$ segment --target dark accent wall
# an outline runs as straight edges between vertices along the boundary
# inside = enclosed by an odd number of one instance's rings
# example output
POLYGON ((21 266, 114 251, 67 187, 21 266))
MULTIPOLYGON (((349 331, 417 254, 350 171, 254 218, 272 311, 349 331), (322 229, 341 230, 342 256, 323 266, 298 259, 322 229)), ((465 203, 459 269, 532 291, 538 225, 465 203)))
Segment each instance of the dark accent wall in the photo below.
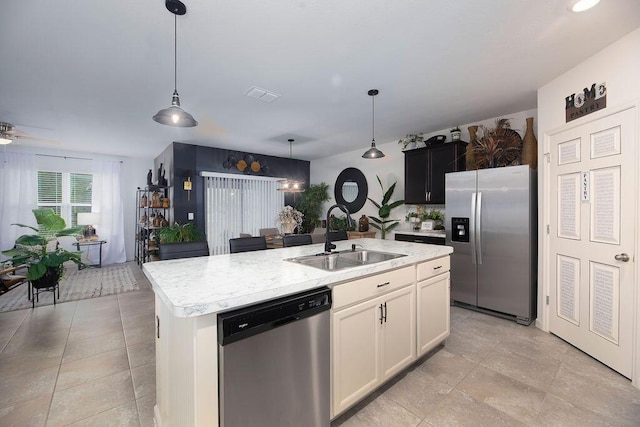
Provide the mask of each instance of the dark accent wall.
MULTIPOLYGON (((182 224, 188 221, 188 213, 193 212, 198 229, 204 232, 205 228, 204 217, 204 179, 200 175, 202 171, 242 175, 248 175, 295 178, 303 180, 307 188, 310 180, 310 162, 308 161, 238 151, 173 142, 154 160, 155 165, 154 178, 159 165, 163 162, 167 172, 165 176, 169 181, 169 191, 171 203, 170 219, 172 223, 176 221, 182 224), (241 160, 247 153, 251 155, 262 164, 268 165, 268 172, 251 173, 241 172, 236 167, 225 168, 224 163, 231 156, 241 160), (183 183, 191 175, 192 190, 189 198, 187 191, 183 190, 183 183)), ((295 194, 285 193, 285 204, 295 205, 295 194)))

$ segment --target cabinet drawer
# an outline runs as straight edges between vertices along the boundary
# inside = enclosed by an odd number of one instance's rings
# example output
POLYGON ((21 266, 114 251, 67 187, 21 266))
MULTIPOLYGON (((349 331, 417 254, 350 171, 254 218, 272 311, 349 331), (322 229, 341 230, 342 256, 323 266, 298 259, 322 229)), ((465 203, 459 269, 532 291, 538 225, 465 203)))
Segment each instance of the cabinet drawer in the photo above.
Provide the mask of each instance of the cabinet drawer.
POLYGON ((415 282, 415 270, 413 266, 410 266, 399 269, 344 283, 333 287, 333 310, 338 309, 360 301, 384 294, 390 291, 415 282))
POLYGON ((450 270, 450 256, 445 256, 426 262, 422 263, 417 266, 417 280, 420 281, 446 272, 450 270))

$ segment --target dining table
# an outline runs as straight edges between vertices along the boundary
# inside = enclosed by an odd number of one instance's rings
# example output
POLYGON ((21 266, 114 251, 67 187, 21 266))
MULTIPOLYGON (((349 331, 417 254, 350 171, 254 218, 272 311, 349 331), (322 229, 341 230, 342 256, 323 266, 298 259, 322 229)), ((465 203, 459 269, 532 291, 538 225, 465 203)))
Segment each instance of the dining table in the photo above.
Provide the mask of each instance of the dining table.
POLYGON ((269 236, 265 236, 267 248, 272 249, 283 248, 283 239, 281 235, 267 235, 269 236))

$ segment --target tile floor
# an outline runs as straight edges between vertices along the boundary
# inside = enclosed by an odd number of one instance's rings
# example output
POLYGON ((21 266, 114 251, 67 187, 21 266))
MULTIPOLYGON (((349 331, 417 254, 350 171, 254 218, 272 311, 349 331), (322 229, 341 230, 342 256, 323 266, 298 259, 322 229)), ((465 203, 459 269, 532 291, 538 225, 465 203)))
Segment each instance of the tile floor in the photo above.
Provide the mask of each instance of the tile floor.
MULTIPOLYGON (((629 381, 557 338, 531 327, 523 327, 509 321, 458 308, 452 307, 452 333, 445 345, 334 421, 331 427, 376 426, 392 427, 409 426, 547 426, 640 426, 640 390, 633 388, 629 381)), ((155 400, 154 309, 152 292, 147 283, 141 291, 0 314, 0 426, 153 426, 153 407, 155 400)))

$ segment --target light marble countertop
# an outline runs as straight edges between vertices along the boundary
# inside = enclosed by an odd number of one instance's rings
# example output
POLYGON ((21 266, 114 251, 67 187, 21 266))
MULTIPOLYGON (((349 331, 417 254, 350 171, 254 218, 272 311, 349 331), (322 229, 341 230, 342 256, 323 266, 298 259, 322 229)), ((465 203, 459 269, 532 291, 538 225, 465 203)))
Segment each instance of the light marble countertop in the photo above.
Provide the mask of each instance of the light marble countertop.
POLYGON ((398 230, 400 231, 395 231, 395 234, 400 234, 420 236, 435 237, 441 238, 445 239, 445 231, 443 230, 424 231, 402 230, 398 230))
POLYGON ((329 286, 345 281, 422 262, 451 254, 453 249, 447 246, 367 238, 334 242, 338 251, 351 249, 351 244, 357 244, 366 249, 405 254, 406 256, 374 264, 361 266, 335 271, 328 271, 287 261, 283 259, 322 253, 325 244, 319 244, 233 254, 150 262, 143 265, 144 274, 150 281, 154 291, 169 308, 176 317, 192 317, 221 312, 323 286, 329 286))

